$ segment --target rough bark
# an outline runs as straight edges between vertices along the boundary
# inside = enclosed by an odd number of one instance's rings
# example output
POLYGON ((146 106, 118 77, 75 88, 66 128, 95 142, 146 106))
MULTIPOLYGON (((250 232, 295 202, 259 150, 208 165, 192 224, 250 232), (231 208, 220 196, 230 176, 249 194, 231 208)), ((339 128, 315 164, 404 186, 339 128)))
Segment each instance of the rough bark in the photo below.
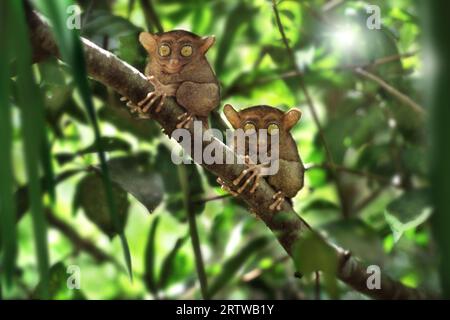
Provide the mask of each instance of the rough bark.
MULTIPOLYGON (((111 53, 99 47, 87 39, 82 38, 85 53, 87 70, 90 77, 113 89, 121 95, 129 97, 133 102, 141 101, 153 88, 143 74, 111 53)), ((275 191, 262 179, 261 183, 255 193, 244 192, 240 196, 273 233, 286 251, 291 257, 295 256, 294 250, 297 244, 314 232, 307 224, 293 209, 289 202, 284 201, 281 213, 273 214, 269 209, 275 191)), ((337 277, 356 290, 370 297, 378 299, 423 299, 428 297, 417 289, 407 287, 383 274, 381 281, 381 290, 369 290, 366 283, 369 275, 366 271, 366 267, 357 259, 348 255, 345 250, 327 242, 323 239, 335 255, 338 262, 337 277)), ((36 13, 28 12, 28 19, 31 35, 31 41, 36 52, 46 51, 50 55, 60 56, 50 28, 36 13)), ((178 122, 177 118, 184 113, 184 109, 178 105, 173 99, 167 99, 160 113, 152 115, 152 121, 157 121, 161 126, 166 134, 170 136, 178 122)), ((224 180, 229 182, 236 178, 245 167, 241 164, 209 164, 201 163, 202 166, 224 180)), ((210 142, 206 141, 201 142, 202 150, 211 143, 215 143, 222 147, 224 158, 229 157, 236 159, 234 152, 218 140, 214 139, 210 142)), ((192 142, 198 141, 194 137, 191 125, 192 142)))

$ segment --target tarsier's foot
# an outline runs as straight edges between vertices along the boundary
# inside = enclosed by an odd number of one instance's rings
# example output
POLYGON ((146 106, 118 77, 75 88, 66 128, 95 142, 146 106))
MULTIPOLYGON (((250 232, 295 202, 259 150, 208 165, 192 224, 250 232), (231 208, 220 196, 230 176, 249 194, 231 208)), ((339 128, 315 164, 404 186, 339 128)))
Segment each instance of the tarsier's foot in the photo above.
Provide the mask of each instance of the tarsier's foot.
POLYGON ((149 115, 143 112, 142 111, 140 107, 132 102, 129 98, 125 97, 122 97, 120 100, 124 102, 126 102, 126 106, 130 109, 130 111, 132 114, 137 113, 138 118, 141 119, 149 119, 150 117, 149 115))
POLYGON ((233 196, 238 196, 238 193, 231 189, 231 187, 223 180, 219 177, 216 181, 221 185, 222 190, 223 190, 229 193, 233 196))
POLYGON ((281 209, 281 207, 285 199, 285 197, 281 191, 276 192, 273 197, 274 201, 269 207, 270 210, 275 211, 280 211, 281 209))
POLYGON ((176 128, 183 128, 188 129, 190 125, 193 121, 194 119, 194 115, 189 113, 185 113, 183 114, 176 119, 180 120, 180 121, 176 126, 176 128))
POLYGON ((251 183, 252 185, 249 191, 250 193, 254 193, 260 183, 261 175, 261 168, 264 166, 261 164, 252 164, 248 156, 245 157, 246 164, 248 168, 243 170, 239 176, 233 181, 233 185, 238 186, 244 180, 244 183, 237 189, 237 193, 242 193, 251 183), (245 180, 244 179, 248 174, 250 174, 245 180))

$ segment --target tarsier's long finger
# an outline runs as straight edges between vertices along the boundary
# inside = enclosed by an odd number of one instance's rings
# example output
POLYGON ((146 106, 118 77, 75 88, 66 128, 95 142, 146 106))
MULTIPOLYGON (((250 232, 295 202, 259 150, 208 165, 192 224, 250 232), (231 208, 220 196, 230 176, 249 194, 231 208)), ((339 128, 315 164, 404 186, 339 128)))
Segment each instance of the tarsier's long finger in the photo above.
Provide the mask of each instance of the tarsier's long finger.
POLYGON ((281 203, 283 203, 279 201, 282 199, 277 198, 269 207, 270 210, 273 211, 274 211, 276 208, 278 212, 281 208, 281 203))
POLYGON ((252 194, 255 192, 260 183, 259 184, 260 176, 257 175, 255 179, 255 181, 252 187, 249 192, 252 194))
POLYGON ((189 129, 189 127, 194 118, 193 115, 190 115, 184 122, 184 127, 185 129, 189 129))
POLYGON ((159 84, 157 79, 153 76, 149 76, 148 78, 147 76, 147 80, 152 84, 155 89, 156 89, 156 88, 158 85, 159 84))
POLYGON ((188 112, 184 113, 181 115, 177 117, 177 120, 181 120, 186 118, 187 116, 188 118, 188 113, 186 113, 188 112))
POLYGON ((255 170, 251 170, 252 174, 245 180, 243 184, 237 191, 238 193, 242 193, 246 188, 252 181, 255 177, 255 179, 254 183, 256 183, 257 171, 255 170))
POLYGON ((233 185, 237 186, 242 180, 248 172, 248 169, 244 169, 238 177, 234 180, 233 181, 233 185))
POLYGON ((120 101, 125 102, 123 101, 127 101, 130 100, 126 97, 124 96, 120 98, 120 101))
POLYGON ((141 107, 146 104, 147 104, 150 99, 151 99, 154 94, 155 96, 155 93, 153 92, 149 92, 143 100, 139 101, 137 105, 140 107, 141 107))
POLYGON ((155 95, 142 109, 142 110, 144 113, 148 112, 148 110, 152 107, 159 97, 160 96, 155 95))
POLYGON ((269 206, 269 209, 273 211, 276 209, 276 211, 280 211, 281 209, 282 204, 284 201, 284 197, 281 191, 278 191, 278 192, 274 194, 272 198, 276 200, 269 206))
POLYGON ((161 97, 160 101, 156 109, 155 110, 156 113, 159 113, 160 112, 165 101, 167 95, 165 94, 164 93, 161 97))

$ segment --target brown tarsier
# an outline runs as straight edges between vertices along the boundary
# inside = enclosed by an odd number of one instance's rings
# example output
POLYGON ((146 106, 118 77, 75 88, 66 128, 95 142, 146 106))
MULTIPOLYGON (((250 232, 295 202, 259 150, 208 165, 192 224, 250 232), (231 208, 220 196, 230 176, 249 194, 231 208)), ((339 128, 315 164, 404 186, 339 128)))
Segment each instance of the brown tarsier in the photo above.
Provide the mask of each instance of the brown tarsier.
POLYGON ((154 91, 148 93, 146 97, 136 105, 130 103, 126 104, 142 118, 148 118, 147 112, 152 108, 156 113, 160 112, 166 97, 175 97, 178 104, 185 108, 187 112, 180 117, 176 128, 187 128, 196 116, 206 127, 208 114, 219 104, 219 85, 214 73, 205 56, 206 52, 215 42, 215 37, 201 37, 187 31, 179 30, 153 34, 142 32, 139 37, 140 42, 149 54, 150 60, 145 69, 145 74, 154 87, 154 91))
MULTIPOLYGON (((279 150, 275 159, 279 161, 279 169, 277 173, 266 177, 267 182, 278 192, 274 195, 274 200, 269 209, 279 211, 285 198, 293 198, 303 186, 304 180, 304 167, 298 152, 296 144, 290 132, 293 127, 301 118, 301 112, 297 109, 291 109, 285 113, 277 108, 262 105, 248 108, 238 112, 230 105, 225 105, 224 110, 224 114, 234 129, 243 129, 246 134, 257 134, 256 140, 258 144, 258 149, 263 143, 269 147, 265 150, 270 150, 270 137, 275 134, 279 134, 279 150), (263 135, 258 131, 261 129, 267 129, 267 134, 263 135)), ((261 168, 268 164, 260 163, 252 163, 248 155, 249 148, 245 147, 245 160, 247 167, 233 182, 233 186, 227 185, 220 177, 218 181, 224 189, 236 195, 248 188, 250 193, 254 192, 258 186, 261 178, 261 168)))

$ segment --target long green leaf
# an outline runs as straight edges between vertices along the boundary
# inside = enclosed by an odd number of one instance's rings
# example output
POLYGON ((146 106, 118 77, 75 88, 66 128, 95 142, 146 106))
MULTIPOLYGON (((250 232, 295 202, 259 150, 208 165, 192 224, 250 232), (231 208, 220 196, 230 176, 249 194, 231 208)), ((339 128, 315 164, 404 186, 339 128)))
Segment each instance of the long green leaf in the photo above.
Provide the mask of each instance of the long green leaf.
POLYGON ((145 273, 144 277, 145 279, 145 283, 148 289, 155 295, 157 294, 157 288, 155 278, 155 246, 156 230, 158 226, 159 222, 159 217, 156 217, 152 223, 149 233, 145 253, 145 273))
POLYGON ((6 2, 0 2, 0 36, 3 40, 5 46, 0 52, 0 117, 2 124, 0 127, 0 145, 2 149, 0 153, 0 236, 0 242, 3 252, 2 259, 0 264, 4 270, 5 286, 11 285, 17 253, 16 230, 13 191, 12 154, 12 129, 11 106, 9 102, 10 86, 9 76, 10 76, 9 62, 11 57, 11 38, 6 31, 10 23, 5 6, 6 2))
POLYGON ((178 252, 182 247, 188 237, 184 237, 177 239, 177 240, 174 246, 167 256, 165 258, 162 264, 160 276, 158 282, 158 289, 162 289, 166 288, 168 284, 174 268, 175 257, 177 256, 178 252))
MULTIPOLYGON (((66 24, 68 17, 66 14, 67 8, 74 3, 69 0, 50 0, 42 3, 53 25, 53 29, 63 60, 72 68, 74 80, 82 99, 83 104, 86 109, 93 127, 100 164, 102 171, 102 175, 110 211, 111 217, 116 229, 120 231, 120 222, 119 217, 112 194, 112 189, 110 177, 106 162, 106 158, 101 140, 101 135, 96 113, 94 107, 88 82, 83 50, 79 34, 76 29, 69 29, 66 24)), ((124 255, 130 277, 132 279, 132 270, 131 257, 125 235, 120 235, 124 255)))
POLYGON ((49 261, 47 243, 47 234, 46 223, 42 200, 42 191, 39 178, 39 162, 35 161, 40 158, 40 149, 44 140, 43 133, 45 132, 44 119, 44 112, 43 101, 33 75, 33 71, 31 67, 31 48, 29 42, 29 38, 22 1, 8 0, 7 14, 15 21, 10 26, 9 30, 14 30, 13 45, 17 66, 18 76, 17 80, 18 88, 18 100, 21 110, 23 141, 25 156, 25 165, 28 179, 30 202, 38 264, 44 298, 48 297, 49 271, 49 261))

